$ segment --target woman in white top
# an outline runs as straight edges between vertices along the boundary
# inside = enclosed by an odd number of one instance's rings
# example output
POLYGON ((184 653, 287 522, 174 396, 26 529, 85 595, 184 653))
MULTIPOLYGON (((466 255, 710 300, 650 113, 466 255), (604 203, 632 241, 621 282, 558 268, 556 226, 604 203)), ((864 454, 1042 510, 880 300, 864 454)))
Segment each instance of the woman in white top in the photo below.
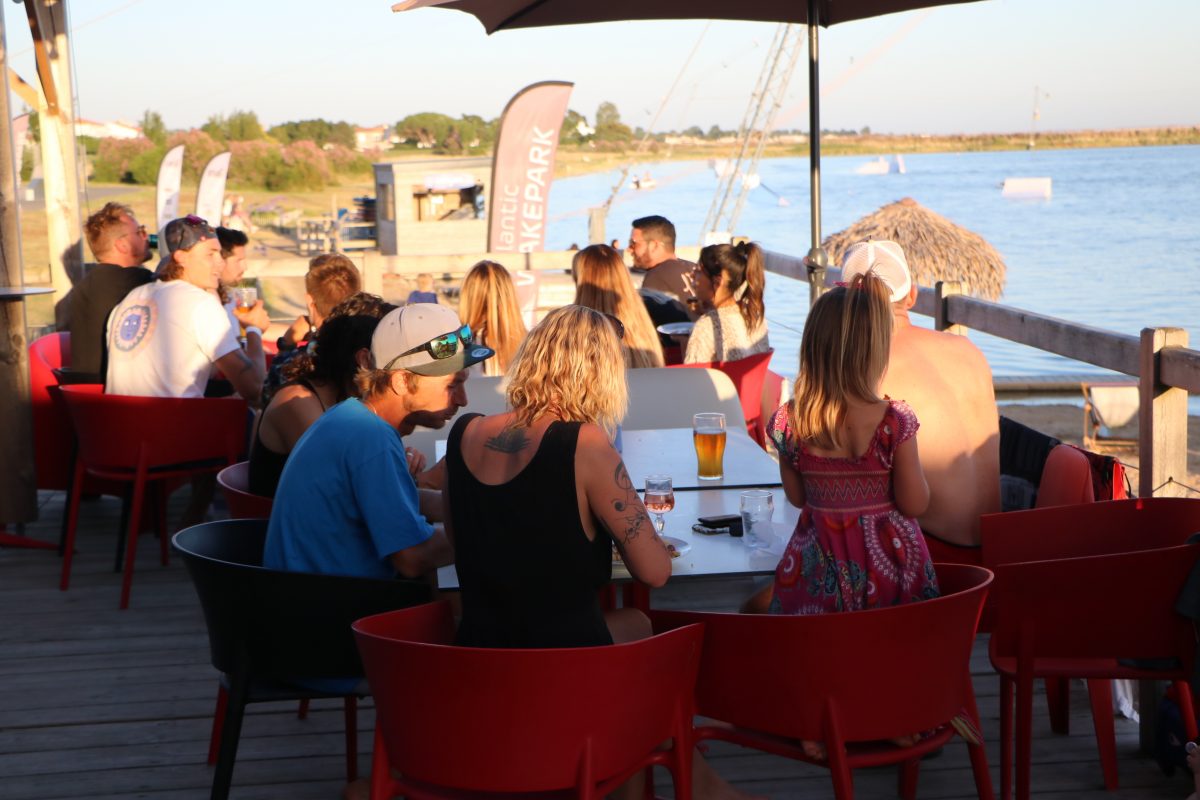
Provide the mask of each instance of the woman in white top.
POLYGON ((736 245, 722 244, 707 246, 701 250, 699 261, 699 280, 710 282, 713 308, 698 319, 688 341, 684 363, 699 363, 735 361, 769 350, 763 298, 765 279, 761 246, 754 243, 744 242, 736 245))

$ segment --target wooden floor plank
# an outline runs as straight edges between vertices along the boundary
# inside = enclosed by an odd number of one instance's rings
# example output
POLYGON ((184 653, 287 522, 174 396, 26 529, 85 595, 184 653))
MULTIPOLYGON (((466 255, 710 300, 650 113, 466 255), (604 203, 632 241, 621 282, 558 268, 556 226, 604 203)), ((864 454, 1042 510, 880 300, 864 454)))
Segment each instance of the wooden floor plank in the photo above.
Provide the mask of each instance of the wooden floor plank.
MULTIPOLYGON (((194 591, 177 557, 160 567, 156 540, 140 537, 130 610, 117 610, 121 576, 112 570, 120 502, 106 498, 85 503, 70 591, 57 590, 61 561, 53 551, 0 549, 0 797, 4 800, 132 800, 186 800, 207 798, 212 774, 205 761, 217 684, 209 659, 206 630, 194 591)), ((242 800, 336 800, 345 779, 341 703, 319 700, 306 720, 297 720, 295 702, 251 705, 243 731, 231 797, 242 800)), ((1072 688, 1071 736, 1051 733, 1042 696, 1034 700, 1033 789, 1037 800, 1179 800, 1191 790, 1187 775, 1162 776, 1154 762, 1138 755, 1136 724, 1117 720, 1121 789, 1104 792, 1084 687, 1072 688)), ((782 800, 833 798, 826 770, 714 742, 708 754, 717 771, 744 789, 782 800)), ((938 757, 923 762, 918 797, 956 800, 975 796, 965 748, 955 740, 938 757)), ((653 594, 659 607, 733 609, 758 585, 754 579, 669 586, 653 594)), ((971 667, 988 746, 993 781, 998 791, 998 685, 981 638, 972 655, 971 667)), ((894 798, 895 771, 879 769, 855 773, 857 798, 894 798)), ((57 542, 62 496, 42 494, 42 520, 27 527, 28 536, 57 542)), ((368 700, 359 714, 360 771, 369 771, 373 711, 368 700)), ((659 781, 659 794, 671 794, 666 777, 659 781)), ((173 517, 186 497, 172 500, 173 517)))

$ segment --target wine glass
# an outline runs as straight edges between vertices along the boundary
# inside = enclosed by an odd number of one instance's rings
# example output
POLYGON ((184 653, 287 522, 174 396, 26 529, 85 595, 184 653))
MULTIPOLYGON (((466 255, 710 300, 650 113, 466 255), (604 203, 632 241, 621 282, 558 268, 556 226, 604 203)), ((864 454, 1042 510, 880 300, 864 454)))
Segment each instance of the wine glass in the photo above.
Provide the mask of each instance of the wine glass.
POLYGON ((647 510, 654 514, 656 518, 654 523, 657 532, 661 534, 664 528, 663 514, 673 510, 675 503, 671 476, 661 475, 652 475, 647 477, 645 483, 644 504, 647 510))

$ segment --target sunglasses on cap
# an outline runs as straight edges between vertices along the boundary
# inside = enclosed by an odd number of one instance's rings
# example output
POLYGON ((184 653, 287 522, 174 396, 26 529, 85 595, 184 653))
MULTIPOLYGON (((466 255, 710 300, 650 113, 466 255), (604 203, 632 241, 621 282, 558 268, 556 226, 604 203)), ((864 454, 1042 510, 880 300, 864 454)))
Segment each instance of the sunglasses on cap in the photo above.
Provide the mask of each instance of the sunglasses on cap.
POLYGON ((454 356, 458 351, 461 344, 464 348, 471 343, 473 339, 472 333, 469 325, 464 325, 458 329, 434 338, 396 356, 382 368, 388 371, 396 361, 404 357, 420 352, 425 351, 435 360, 442 360, 454 356))
POLYGON ((619 340, 623 340, 625 335, 625 327, 621 320, 614 315, 605 312, 604 315, 612 324, 615 330, 615 332, 619 340))
POLYGON ((215 232, 208 222, 203 218, 193 214, 189 214, 171 224, 177 224, 175 230, 168 235, 168 246, 171 251, 189 250, 199 242, 216 236, 215 232), (172 247, 170 241, 175 239, 175 243, 172 247))

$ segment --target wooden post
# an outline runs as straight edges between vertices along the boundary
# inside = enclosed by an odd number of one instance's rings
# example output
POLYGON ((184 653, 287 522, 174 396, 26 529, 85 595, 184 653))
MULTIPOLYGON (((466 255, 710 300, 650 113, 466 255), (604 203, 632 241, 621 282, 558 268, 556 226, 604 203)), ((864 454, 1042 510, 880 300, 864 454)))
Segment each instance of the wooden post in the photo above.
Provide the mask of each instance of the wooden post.
POLYGON ((589 208, 588 240, 588 244, 609 244, 606 240, 606 222, 607 208, 603 206, 599 207, 589 208))
MULTIPOLYGON (((0 418, 7 421, 0 426, 0 464, 5 464, 0 481, 0 523, 23 523, 37 518, 36 476, 34 470, 28 353, 23 298, 0 298, 0 418)), ((16 177, 19 169, 12 147, 10 97, 7 82, 0 89, 0 287, 21 287, 23 283, 16 177)), ((4 37, 0 37, 0 74, 7 71, 4 37)), ((0 31, 3 31, 3 9, 0 7, 0 31)))
POLYGON ((936 299, 935 304, 935 329, 958 335, 966 335, 966 329, 963 325, 950 323, 947 306, 947 298, 963 294, 962 283, 957 281, 938 281, 935 286, 936 299))
POLYGON ((73 93, 64 0, 25 0, 28 20, 33 38, 39 81, 39 114, 49 257, 50 281, 59 300, 66 296, 74 281, 82 277, 83 254, 79 175, 74 124, 73 93))
POLYGON ((1188 337, 1186 330, 1176 328, 1148 328, 1141 331, 1139 430, 1139 496, 1185 496, 1184 488, 1169 481, 1186 481, 1187 433, 1187 390, 1164 385, 1160 379, 1159 354, 1164 348, 1187 347, 1188 337))
MULTIPOLYGON (((1139 363, 1139 496, 1184 496, 1184 488, 1170 480, 1186 480, 1187 434, 1187 390, 1164 385, 1160 380, 1159 355, 1164 348, 1186 347, 1188 342, 1187 331, 1177 328, 1146 328, 1141 331, 1139 363)), ((1139 744, 1143 753, 1154 753, 1158 705, 1162 690, 1162 681, 1144 680, 1138 682, 1139 716, 1139 744)))

